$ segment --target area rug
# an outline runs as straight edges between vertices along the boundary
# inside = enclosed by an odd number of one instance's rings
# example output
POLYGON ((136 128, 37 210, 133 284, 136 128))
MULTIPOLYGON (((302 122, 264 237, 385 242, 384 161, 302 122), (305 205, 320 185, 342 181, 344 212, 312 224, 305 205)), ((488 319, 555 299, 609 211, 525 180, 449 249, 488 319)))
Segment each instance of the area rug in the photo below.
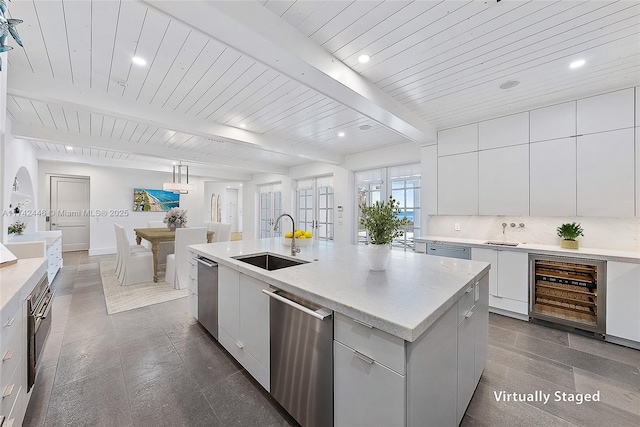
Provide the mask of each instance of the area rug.
POLYGON ((104 261, 100 263, 100 270, 108 314, 113 314, 146 306, 185 297, 189 294, 187 289, 175 290, 173 286, 163 280, 164 276, 159 273, 159 281, 156 283, 152 282, 148 282, 125 286, 120 284, 115 273, 115 261, 104 261))

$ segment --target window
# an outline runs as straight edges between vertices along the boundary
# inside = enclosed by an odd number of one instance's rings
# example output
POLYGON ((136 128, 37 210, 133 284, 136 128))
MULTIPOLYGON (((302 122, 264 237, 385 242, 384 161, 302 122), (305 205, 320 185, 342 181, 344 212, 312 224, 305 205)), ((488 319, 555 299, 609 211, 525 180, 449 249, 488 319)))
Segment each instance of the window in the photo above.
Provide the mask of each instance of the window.
MULTIPOLYGON (((356 172, 357 198, 358 207, 364 202, 369 206, 377 201, 386 200, 391 196, 400 203, 400 216, 408 218, 410 223, 401 237, 394 239, 392 247, 413 250, 414 246, 414 237, 420 235, 420 164, 407 165, 356 172)), ((368 240, 367 232, 360 224, 361 210, 358 208, 357 231, 357 244, 365 244, 368 240)))
POLYGON ((277 217, 283 213, 282 208, 282 195, 281 184, 267 184, 259 187, 259 197, 260 201, 259 206, 259 238, 279 237, 283 235, 280 227, 278 231, 273 231, 273 226, 277 217))
POLYGON ((297 201, 297 218, 298 228, 313 232, 314 238, 321 240, 333 240, 334 225, 333 220, 334 196, 332 177, 321 177, 303 180, 299 180, 296 187, 297 201))

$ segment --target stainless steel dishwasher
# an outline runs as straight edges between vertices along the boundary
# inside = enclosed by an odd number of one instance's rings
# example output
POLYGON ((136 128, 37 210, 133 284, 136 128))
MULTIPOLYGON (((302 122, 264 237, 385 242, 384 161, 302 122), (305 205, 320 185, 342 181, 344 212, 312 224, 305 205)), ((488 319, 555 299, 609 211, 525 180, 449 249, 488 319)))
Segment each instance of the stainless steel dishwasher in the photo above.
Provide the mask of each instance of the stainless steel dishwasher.
POLYGON ((198 263, 198 320, 209 332, 214 338, 218 339, 218 263, 202 257, 197 257, 196 260, 198 263))
POLYGON ((306 427, 323 426, 333 426, 333 324, 332 311, 284 291, 272 288, 262 291, 270 297, 270 393, 301 425, 306 427))

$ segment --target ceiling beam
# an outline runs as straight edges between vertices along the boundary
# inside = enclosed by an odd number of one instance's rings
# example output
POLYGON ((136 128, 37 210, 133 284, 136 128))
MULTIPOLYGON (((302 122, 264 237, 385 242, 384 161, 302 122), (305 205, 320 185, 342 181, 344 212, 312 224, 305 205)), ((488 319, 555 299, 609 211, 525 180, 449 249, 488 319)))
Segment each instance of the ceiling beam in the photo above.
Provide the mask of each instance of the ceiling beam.
POLYGON ((183 22, 222 42, 312 89, 368 117, 407 138, 423 145, 433 144, 436 140, 436 133, 434 128, 368 80, 343 63, 323 48, 257 2, 237 1, 179 1, 145 0, 143 2, 166 14, 183 22))
POLYGON ((242 174, 261 172, 267 172, 281 174, 287 174, 288 168, 266 164, 267 163, 222 157, 217 155, 196 153, 192 154, 183 150, 137 144, 93 136, 52 129, 25 123, 12 123, 12 134, 17 138, 62 144, 77 147, 93 148, 154 157, 199 164, 218 165, 223 168, 237 168, 242 174))
POLYGON ((57 80, 47 76, 24 72, 13 72, 8 76, 7 94, 76 109, 105 115, 207 138, 223 138, 232 143, 238 143, 258 149, 313 161, 319 161, 337 165, 344 161, 344 156, 322 150, 295 146, 291 143, 279 139, 197 118, 185 116, 181 114, 127 98, 113 96, 94 89, 86 88, 57 80))

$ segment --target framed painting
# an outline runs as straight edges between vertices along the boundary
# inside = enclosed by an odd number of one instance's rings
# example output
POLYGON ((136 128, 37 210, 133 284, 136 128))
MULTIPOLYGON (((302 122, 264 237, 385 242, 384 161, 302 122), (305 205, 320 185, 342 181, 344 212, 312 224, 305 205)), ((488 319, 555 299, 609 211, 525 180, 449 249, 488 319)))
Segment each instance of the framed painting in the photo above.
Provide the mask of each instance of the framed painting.
POLYGON ((169 191, 150 189, 134 188, 133 199, 133 212, 158 212, 167 211, 175 207, 179 207, 180 194, 169 191))

